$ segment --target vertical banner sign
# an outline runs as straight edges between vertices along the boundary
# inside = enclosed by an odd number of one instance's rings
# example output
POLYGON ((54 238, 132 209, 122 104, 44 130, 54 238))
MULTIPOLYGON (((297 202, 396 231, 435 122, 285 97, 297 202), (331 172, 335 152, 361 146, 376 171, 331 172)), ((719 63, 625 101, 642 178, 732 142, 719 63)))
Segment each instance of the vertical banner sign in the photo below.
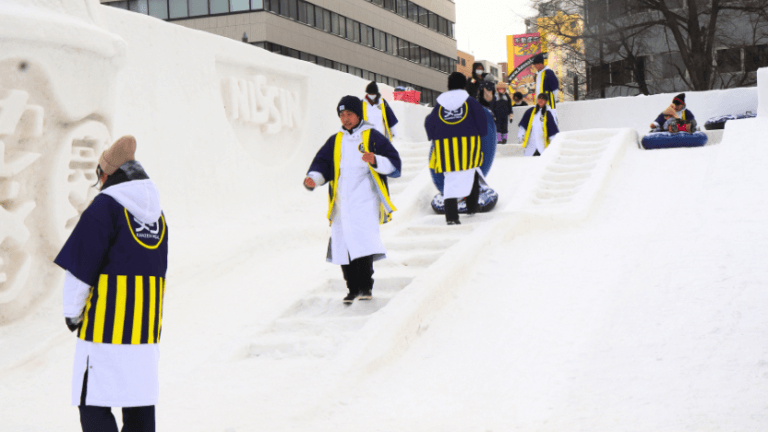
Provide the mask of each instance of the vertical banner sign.
POLYGON ((536 71, 532 64, 533 56, 542 52, 542 40, 539 32, 526 34, 507 36, 508 48, 508 64, 512 65, 507 80, 513 91, 520 91, 524 96, 524 100, 530 104, 534 104, 536 71))

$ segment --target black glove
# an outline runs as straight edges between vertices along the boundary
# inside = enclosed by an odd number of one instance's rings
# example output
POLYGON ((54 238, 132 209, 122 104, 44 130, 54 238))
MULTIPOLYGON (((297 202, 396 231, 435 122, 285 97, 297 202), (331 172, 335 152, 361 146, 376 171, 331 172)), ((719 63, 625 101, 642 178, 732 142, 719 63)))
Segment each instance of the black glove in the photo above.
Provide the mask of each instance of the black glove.
POLYGON ((71 318, 65 317, 65 322, 69 330, 72 332, 76 331, 79 327, 81 322, 82 322, 82 318, 81 317, 75 318, 71 318))

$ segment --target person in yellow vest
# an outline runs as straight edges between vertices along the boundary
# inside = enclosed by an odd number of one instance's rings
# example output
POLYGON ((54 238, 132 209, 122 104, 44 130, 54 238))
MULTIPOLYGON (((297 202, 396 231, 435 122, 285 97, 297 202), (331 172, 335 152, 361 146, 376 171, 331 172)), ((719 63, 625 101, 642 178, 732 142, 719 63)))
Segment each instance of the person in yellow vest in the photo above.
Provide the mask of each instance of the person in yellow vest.
POLYGON ((117 424, 110 407, 122 407, 123 431, 155 432, 155 406, 158 401, 159 386, 158 377, 159 341, 161 336, 168 248, 168 229, 160 204, 158 189, 135 158, 136 140, 131 136, 123 136, 100 156, 97 175, 101 190, 84 212, 54 262, 66 271, 63 292, 63 311, 66 325, 77 334, 72 386, 72 404, 79 407, 81 427, 84 432, 118 431, 117 424))
POLYGON ((398 152, 387 138, 362 119, 362 101, 354 96, 345 96, 339 102, 337 110, 342 126, 340 131, 332 135, 320 149, 311 164, 303 183, 306 188, 311 191, 325 183, 329 183, 329 206, 327 217, 331 224, 331 235, 327 252, 326 261, 340 266, 349 292, 343 300, 344 304, 351 304, 355 299, 370 300, 372 296, 373 280, 373 262, 386 257, 386 251, 380 237, 379 224, 388 222, 395 208, 390 197, 387 181, 387 177, 400 177, 401 161, 398 152))
POLYGON ((548 110, 552 115, 555 121, 558 122, 556 107, 556 101, 559 96, 559 81, 555 72, 547 66, 544 65, 545 55, 543 54, 538 54, 534 57, 533 64, 534 67, 537 71, 535 89, 538 100, 539 95, 546 93, 550 99, 547 100, 548 110))
POLYGON ((524 152, 524 156, 540 156, 549 144, 551 140, 559 131, 557 124, 552 114, 549 110, 547 103, 550 97, 547 93, 540 93, 537 98, 537 105, 527 110, 523 116, 519 124, 518 139, 522 144, 524 152))
POLYGON ((366 95, 363 100, 363 114, 362 119, 370 124, 391 141, 397 135, 396 128, 398 120, 395 114, 386 100, 382 98, 376 82, 372 81, 366 86, 366 95))

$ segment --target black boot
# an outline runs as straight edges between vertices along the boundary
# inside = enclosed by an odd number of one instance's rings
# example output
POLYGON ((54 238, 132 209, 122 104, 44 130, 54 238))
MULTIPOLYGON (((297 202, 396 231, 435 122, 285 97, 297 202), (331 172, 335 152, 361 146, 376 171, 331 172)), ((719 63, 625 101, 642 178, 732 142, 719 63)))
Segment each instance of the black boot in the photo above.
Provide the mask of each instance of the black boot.
POLYGON ((446 222, 449 225, 456 225, 460 224, 459 220, 458 205, 458 200, 455 198, 451 198, 446 200, 445 198, 444 203, 446 222))

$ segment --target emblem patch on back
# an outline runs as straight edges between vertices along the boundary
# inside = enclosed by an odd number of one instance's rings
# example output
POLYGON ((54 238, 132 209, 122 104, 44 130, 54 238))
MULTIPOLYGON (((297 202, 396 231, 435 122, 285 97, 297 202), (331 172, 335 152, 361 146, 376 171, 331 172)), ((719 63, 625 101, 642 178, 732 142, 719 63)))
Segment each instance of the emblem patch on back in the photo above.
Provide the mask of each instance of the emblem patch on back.
POLYGON ((164 216, 161 216, 156 222, 148 224, 141 221, 131 214, 125 209, 126 220, 128 221, 129 228, 135 240, 143 246, 150 249, 154 249, 158 247, 162 241, 165 234, 165 225, 164 216))

